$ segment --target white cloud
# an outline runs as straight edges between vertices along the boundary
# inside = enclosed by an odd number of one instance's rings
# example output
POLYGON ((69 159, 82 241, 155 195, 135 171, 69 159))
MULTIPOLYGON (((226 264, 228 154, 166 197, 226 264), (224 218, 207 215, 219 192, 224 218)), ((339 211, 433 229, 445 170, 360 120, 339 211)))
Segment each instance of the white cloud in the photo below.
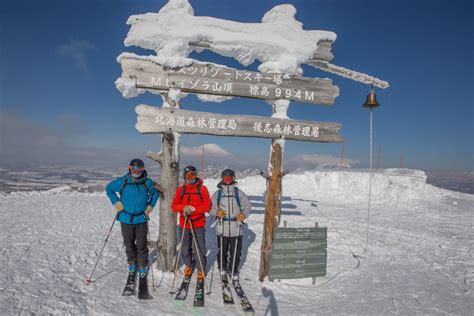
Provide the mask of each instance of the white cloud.
POLYGON ((57 47, 57 53, 61 56, 72 59, 75 66, 84 71, 87 71, 88 69, 86 61, 86 53, 89 51, 96 50, 96 48, 90 41, 86 40, 71 40, 67 43, 62 44, 57 47))
MULTIPOLYGON (((218 145, 216 144, 204 144, 204 152, 205 156, 222 157, 226 157, 231 156, 233 155, 218 145)), ((183 155, 196 156, 201 156, 202 154, 202 146, 193 146, 195 147, 187 146, 181 146, 180 150, 183 155)))
MULTIPOLYGON (((137 155, 137 151, 130 148, 116 149, 98 148, 76 145, 76 141, 75 134, 71 132, 70 125, 64 124, 55 124, 54 128, 43 122, 36 121, 24 115, 0 111, 0 163, 72 163, 95 164, 99 163, 107 165, 123 161, 134 155, 137 155)), ((80 120, 72 115, 65 114, 59 117, 56 121, 70 121, 73 117, 79 131, 81 127, 80 120)))

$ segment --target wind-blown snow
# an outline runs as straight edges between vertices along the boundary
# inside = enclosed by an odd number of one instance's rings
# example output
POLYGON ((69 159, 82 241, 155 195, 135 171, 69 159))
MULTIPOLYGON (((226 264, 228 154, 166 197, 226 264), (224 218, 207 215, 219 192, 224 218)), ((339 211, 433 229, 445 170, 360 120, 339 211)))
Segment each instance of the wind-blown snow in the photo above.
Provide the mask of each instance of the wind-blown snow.
POLYGON ((131 16, 126 23, 132 25, 125 41, 125 46, 137 46, 155 51, 157 56, 155 60, 164 66, 177 67, 193 64, 193 60, 187 57, 195 48, 189 46, 189 42, 212 41, 214 51, 225 56, 233 57, 244 65, 248 65, 257 60, 263 62, 259 67, 260 71, 267 72, 274 71, 291 74, 302 73, 300 64, 308 61, 316 52, 318 42, 322 40, 334 41, 337 37, 333 32, 310 30, 303 30, 302 23, 295 19, 296 9, 291 5, 287 4, 276 6, 265 14, 262 19, 262 23, 242 23, 202 16, 195 16, 193 8, 187 0, 171 0, 157 13, 149 13, 131 16))
MULTIPOLYGON (((315 286, 309 279, 258 282, 258 271, 263 220, 263 198, 265 179, 259 176, 238 179, 238 184, 250 197, 254 210, 247 222, 241 273, 241 282, 258 315, 268 314, 277 315, 349 314, 368 315, 395 314, 445 314, 470 315, 474 309, 474 265, 472 259, 474 244, 473 214, 474 196, 440 189, 425 183, 426 176, 421 171, 392 169, 374 174, 372 205, 367 256, 364 255, 366 227, 368 172, 309 171, 285 176, 283 186, 282 220, 286 220, 290 227, 307 227, 316 222, 328 228, 328 268, 326 277, 318 278, 315 286)), ((191 284, 188 300, 178 306, 169 294, 172 276, 154 269, 154 280, 159 287, 153 294, 154 300, 139 303, 136 298, 120 296, 126 274, 125 256, 119 226, 115 225, 95 275, 96 282, 87 287, 83 281, 90 273, 116 212, 104 194, 89 194, 66 191, 57 193, 47 192, 13 193, 0 196, 0 211, 2 215, 0 242, 2 272, 0 276, 0 314, 92 314, 96 315, 155 314, 175 314, 242 315, 239 307, 223 307, 215 262, 216 250, 216 237, 209 217, 206 238, 208 250, 208 281, 213 293, 206 297, 206 306, 202 312, 192 307, 195 279, 191 284)), ((156 238, 159 220, 155 209, 150 224, 152 238, 156 238)), ((213 194, 218 180, 212 180, 205 183, 213 194)))

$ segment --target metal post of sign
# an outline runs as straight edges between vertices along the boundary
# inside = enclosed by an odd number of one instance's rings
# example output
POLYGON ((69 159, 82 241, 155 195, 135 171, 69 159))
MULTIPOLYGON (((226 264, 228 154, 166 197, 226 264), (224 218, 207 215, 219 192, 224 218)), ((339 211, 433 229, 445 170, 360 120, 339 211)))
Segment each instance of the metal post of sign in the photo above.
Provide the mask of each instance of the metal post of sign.
POLYGON ((372 171, 372 164, 373 160, 372 155, 373 151, 372 134, 372 108, 380 106, 376 98, 376 94, 375 94, 373 85, 372 84, 370 92, 367 96, 366 100, 362 107, 370 109, 369 110, 370 123, 369 142, 369 188, 368 201, 367 222, 366 243, 364 253, 368 253, 368 247, 369 233, 370 221, 371 199, 372 177, 373 176, 372 171))
POLYGON ((367 222, 366 239, 366 243, 364 251, 365 254, 368 250, 369 230, 370 225, 369 221, 370 221, 371 200, 372 177, 372 152, 373 150, 372 145, 373 147, 372 140, 372 109, 371 107, 369 111, 370 119, 370 131, 369 158, 370 162, 369 163, 369 190, 368 199, 367 222))

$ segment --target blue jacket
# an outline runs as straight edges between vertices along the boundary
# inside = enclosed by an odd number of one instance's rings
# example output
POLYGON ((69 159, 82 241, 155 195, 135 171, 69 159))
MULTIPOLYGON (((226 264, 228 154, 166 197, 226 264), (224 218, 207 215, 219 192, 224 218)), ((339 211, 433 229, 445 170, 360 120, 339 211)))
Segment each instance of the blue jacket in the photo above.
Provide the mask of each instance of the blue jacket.
POLYGON ((124 210, 118 213, 117 219, 121 222, 127 224, 139 224, 147 221, 147 217, 144 212, 147 205, 155 206, 159 196, 159 192, 154 188, 153 181, 145 176, 143 178, 136 180, 131 177, 129 173, 112 181, 107 185, 106 190, 107 195, 112 203, 114 205, 117 201, 121 201, 124 207, 124 210), (119 195, 123 187, 122 197, 119 195), (126 179, 126 184, 124 187, 124 182, 126 179))

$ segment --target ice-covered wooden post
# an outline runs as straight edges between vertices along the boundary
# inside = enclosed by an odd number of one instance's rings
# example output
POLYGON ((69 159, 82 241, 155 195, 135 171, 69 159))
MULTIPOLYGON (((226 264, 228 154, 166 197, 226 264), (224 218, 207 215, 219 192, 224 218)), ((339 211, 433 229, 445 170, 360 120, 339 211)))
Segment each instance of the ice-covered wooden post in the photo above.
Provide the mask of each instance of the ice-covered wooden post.
MULTIPOLYGON (((179 137, 177 133, 164 133, 161 137, 161 151, 158 153, 150 151, 147 153, 147 157, 158 162, 161 166, 160 179, 160 183, 164 192, 159 200, 160 205, 159 216, 159 233, 157 241, 157 248, 159 259, 157 263, 158 268, 164 271, 172 271, 174 267, 173 263, 176 255, 176 213, 171 210, 171 206, 175 190, 178 186, 179 168, 179 137)), ((164 103, 172 108, 179 108, 179 100, 170 100, 169 95, 163 93, 164 103)))
POLYGON ((283 146, 276 140, 272 140, 270 159, 267 178, 267 186, 265 196, 265 208, 264 225, 261 250, 261 257, 259 273, 259 280, 263 281, 268 275, 270 267, 270 258, 273 241, 273 238, 275 230, 278 226, 281 210, 281 198, 282 192, 281 188, 282 168, 283 146))

